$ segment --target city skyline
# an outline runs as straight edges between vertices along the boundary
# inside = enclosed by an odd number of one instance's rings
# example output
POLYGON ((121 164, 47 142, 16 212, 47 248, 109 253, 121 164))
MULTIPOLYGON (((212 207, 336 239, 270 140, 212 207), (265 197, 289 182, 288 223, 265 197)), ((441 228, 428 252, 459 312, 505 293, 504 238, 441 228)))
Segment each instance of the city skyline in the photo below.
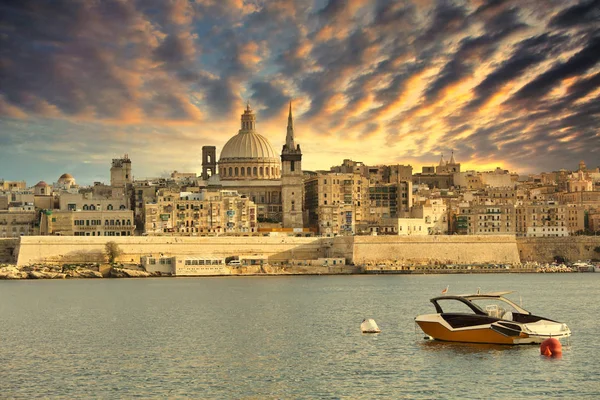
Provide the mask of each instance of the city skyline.
POLYGON ((0 179, 25 180, 31 185, 39 180, 54 181, 64 172, 72 173, 81 184, 107 180, 110 160, 127 152, 133 161, 135 177, 159 176, 174 171, 201 172, 201 146, 216 145, 219 153, 226 141, 239 130, 239 118, 248 100, 257 113, 257 129, 279 152, 285 140, 288 101, 293 100, 296 136, 303 149, 304 170, 328 169, 348 158, 368 164, 411 164, 417 173, 423 165, 436 165, 442 153, 448 159, 452 150, 464 169, 490 170, 499 167, 520 173, 575 169, 580 159, 592 168, 598 167, 600 145, 598 123, 600 108, 600 38, 597 21, 600 1, 545 1, 543 7, 514 1, 342 1, 185 1, 22 2, 1 4, 0 55, 0 179))

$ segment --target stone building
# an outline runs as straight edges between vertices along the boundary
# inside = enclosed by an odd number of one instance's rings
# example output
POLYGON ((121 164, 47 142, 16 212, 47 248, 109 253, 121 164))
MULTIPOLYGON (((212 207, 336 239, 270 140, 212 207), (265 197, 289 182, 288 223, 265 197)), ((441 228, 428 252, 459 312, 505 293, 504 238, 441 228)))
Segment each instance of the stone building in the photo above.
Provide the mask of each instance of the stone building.
POLYGON ((33 210, 15 209, 7 210, 0 211, 0 237, 16 237, 28 235, 34 235, 39 234, 39 226, 37 217, 37 213, 33 210))
POLYGON ((455 185, 454 178, 455 174, 460 173, 460 164, 455 161, 453 153, 451 159, 452 160, 446 162, 442 154, 439 164, 436 166, 423 166, 421 173, 413 174, 412 181, 414 185, 421 185, 425 184, 430 188, 449 189, 455 185))
POLYGON ((94 196, 92 192, 88 192, 84 193, 61 193, 58 199, 58 209, 62 211, 100 211, 104 210, 108 211, 121 210, 127 210, 129 207, 129 203, 126 198, 122 197, 118 198, 102 197, 94 196))
POLYGON ((567 192, 576 192, 593 191, 593 180, 587 176, 584 169, 580 169, 579 171, 575 173, 568 179, 567 184, 567 192))
POLYGON ((370 166, 358 161, 353 161, 349 159, 345 159, 340 166, 334 166, 330 168, 330 172, 343 173, 351 173, 358 172, 363 176, 369 178, 370 185, 371 184, 398 183, 404 181, 411 181, 412 177, 412 166, 408 165, 382 165, 370 166))
POLYGON ((487 202, 484 204, 475 204, 463 203, 459 204, 458 211, 454 221, 455 225, 455 231, 457 234, 478 235, 516 234, 516 217, 515 206, 512 204, 495 204, 491 202, 487 202))
POLYGON ((132 162, 126 153, 122 158, 113 159, 112 162, 110 172, 110 187, 112 188, 112 192, 111 196, 114 198, 123 197, 127 197, 128 191, 133 182, 132 167, 132 162))
POLYGON ((0 192, 5 191, 21 191, 26 189, 26 182, 24 181, 14 181, 0 180, 0 192))
POLYGON ((410 213, 410 218, 418 218, 423 220, 427 229, 428 234, 432 234, 443 235, 448 233, 448 208, 446 202, 440 198, 430 198, 424 202, 413 206, 410 213))
POLYGON ((516 208, 516 233, 518 236, 539 237, 568 236, 568 215, 567 206, 553 201, 538 201, 517 205, 516 208))
POLYGON ((216 155, 214 146, 203 146, 203 177, 197 183, 201 189, 218 190, 233 190, 246 197, 256 204, 258 221, 268 223, 280 223, 291 231, 295 228, 303 228, 302 190, 298 190, 298 183, 302 178, 300 147, 295 142, 291 109, 288 121, 288 133, 281 158, 275 151, 267 138, 258 133, 256 126, 256 116, 248 104, 241 117, 241 129, 224 145, 217 163, 213 161, 216 155), (294 205, 294 214, 289 214, 285 222, 283 219, 283 204, 291 210, 292 201, 294 205), (282 178, 282 161, 288 168, 282 178), (219 173, 211 176, 213 169, 219 173), (287 138, 291 133, 289 147, 287 138), (292 160, 294 168, 292 172, 292 160))
POLYGON ((155 203, 146 203, 144 207, 145 223, 144 231, 146 235, 163 235, 168 234, 192 236, 211 236, 227 234, 256 234, 258 230, 256 205, 245 196, 241 196, 235 191, 227 190, 213 191, 203 190, 198 193, 186 192, 173 192, 166 190, 160 190, 155 203))
POLYGON ((316 228, 319 234, 326 235, 353 234, 357 232, 357 224, 364 223, 369 207, 369 180, 358 172, 350 173, 337 173, 321 172, 305 180, 305 207, 308 213, 308 223, 311 227, 316 228))
POLYGON ((40 231, 40 235, 82 236, 133 236, 135 228, 132 210, 88 210, 84 211, 58 210, 45 210, 41 212, 40 231))

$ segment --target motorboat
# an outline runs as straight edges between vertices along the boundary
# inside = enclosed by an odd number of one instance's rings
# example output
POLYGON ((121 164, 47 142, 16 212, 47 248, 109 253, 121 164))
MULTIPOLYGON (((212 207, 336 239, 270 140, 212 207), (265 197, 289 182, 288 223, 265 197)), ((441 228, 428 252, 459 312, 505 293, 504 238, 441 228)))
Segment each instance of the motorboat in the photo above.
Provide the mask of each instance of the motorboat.
POLYGON ((436 313, 416 316, 415 321, 429 338, 442 341, 472 343, 505 344, 511 345, 540 343, 544 340, 551 337, 559 339, 569 337, 572 333, 566 324, 532 314, 504 296, 514 292, 508 291, 479 294, 479 290, 477 294, 465 295, 444 295, 430 299, 436 309, 436 313))

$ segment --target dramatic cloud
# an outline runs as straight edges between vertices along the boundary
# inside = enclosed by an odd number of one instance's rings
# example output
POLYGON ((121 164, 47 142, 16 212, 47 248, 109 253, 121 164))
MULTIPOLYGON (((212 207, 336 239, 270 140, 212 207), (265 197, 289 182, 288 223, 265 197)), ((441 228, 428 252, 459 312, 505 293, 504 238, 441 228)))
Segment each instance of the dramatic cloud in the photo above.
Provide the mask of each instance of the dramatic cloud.
POLYGON ((436 163, 441 153, 455 152, 455 158, 467 168, 491 168, 498 166, 522 172, 574 168, 582 158, 590 167, 598 164, 600 149, 600 0, 526 2, 513 0, 390 1, 386 0, 92 0, 13 0, 0 5, 0 178, 53 181, 63 172, 72 172, 81 183, 107 179, 110 159, 126 152, 132 157, 137 178, 172 170, 199 172, 202 145, 221 147, 239 128, 239 117, 248 100, 256 111, 258 128, 278 150, 285 138, 287 105, 292 100, 299 143, 303 145, 305 169, 323 169, 349 158, 369 163, 411 163, 415 168, 436 163))

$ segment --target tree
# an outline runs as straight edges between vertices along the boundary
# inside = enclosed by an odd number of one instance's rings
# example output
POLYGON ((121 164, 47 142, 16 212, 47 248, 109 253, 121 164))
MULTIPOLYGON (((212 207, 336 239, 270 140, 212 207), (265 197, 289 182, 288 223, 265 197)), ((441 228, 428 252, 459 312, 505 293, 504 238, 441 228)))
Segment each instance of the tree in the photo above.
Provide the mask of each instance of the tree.
POLYGON ((110 264, 114 263, 117 257, 124 253, 123 252, 120 248, 116 242, 112 241, 106 243, 105 248, 105 252, 107 257, 110 264))

